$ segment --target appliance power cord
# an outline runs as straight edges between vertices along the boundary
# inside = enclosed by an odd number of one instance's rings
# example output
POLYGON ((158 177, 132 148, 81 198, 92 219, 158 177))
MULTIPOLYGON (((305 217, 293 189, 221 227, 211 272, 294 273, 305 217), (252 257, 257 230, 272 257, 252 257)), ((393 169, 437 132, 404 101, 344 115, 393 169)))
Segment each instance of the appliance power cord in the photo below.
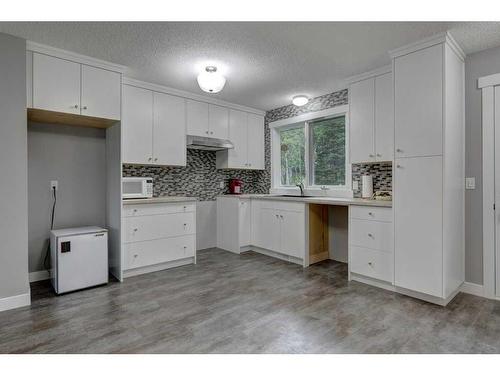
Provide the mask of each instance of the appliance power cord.
MULTIPOLYGON (((51 223, 50 230, 53 230, 54 225, 55 211, 57 199, 55 186, 52 187, 53 193, 53 203, 51 215, 51 223)), ((45 255, 43 264, 45 269, 50 272, 50 264, 49 260, 50 260, 49 256, 50 252, 50 237, 47 242, 48 242, 45 255)))

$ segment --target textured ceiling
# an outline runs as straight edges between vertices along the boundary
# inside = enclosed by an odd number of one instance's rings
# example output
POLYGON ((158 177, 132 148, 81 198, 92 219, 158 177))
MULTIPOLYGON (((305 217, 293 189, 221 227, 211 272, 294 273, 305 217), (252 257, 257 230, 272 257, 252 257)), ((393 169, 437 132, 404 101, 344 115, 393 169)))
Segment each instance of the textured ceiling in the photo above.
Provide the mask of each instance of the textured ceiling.
POLYGON ((266 23, 188 22, 182 23, 160 22, 128 23, 106 22, 102 23, 90 22, 22 22, 16 23, 0 23, 0 31, 19 36, 37 42, 125 65, 129 68, 127 76, 201 94, 196 82, 196 75, 208 63, 217 65, 227 78, 227 84, 223 91, 215 96, 221 99, 256 108, 266 110, 289 104, 292 96, 300 93, 313 97, 330 92, 342 86, 346 77, 382 66, 390 62, 387 51, 449 29, 467 54, 500 45, 500 23, 475 22, 467 23, 398 22, 368 22, 266 23))

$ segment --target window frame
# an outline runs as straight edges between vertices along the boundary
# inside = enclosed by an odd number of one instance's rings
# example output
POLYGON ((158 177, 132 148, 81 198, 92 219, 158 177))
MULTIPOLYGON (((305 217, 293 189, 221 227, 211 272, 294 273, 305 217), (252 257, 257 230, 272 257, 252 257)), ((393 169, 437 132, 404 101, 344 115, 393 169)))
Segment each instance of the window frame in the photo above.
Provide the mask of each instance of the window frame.
POLYGON ((353 197, 352 182, 349 146, 349 109, 348 105, 343 105, 324 110, 311 112, 301 115, 269 123, 271 139, 271 193, 275 194, 295 192, 298 188, 294 186, 281 185, 281 152, 280 131, 295 128, 304 127, 305 144, 304 146, 305 176, 304 187, 306 194, 315 195, 353 197), (311 167, 312 160, 310 152, 311 148, 310 123, 321 119, 344 116, 345 120, 345 185, 316 185, 312 184, 311 167))

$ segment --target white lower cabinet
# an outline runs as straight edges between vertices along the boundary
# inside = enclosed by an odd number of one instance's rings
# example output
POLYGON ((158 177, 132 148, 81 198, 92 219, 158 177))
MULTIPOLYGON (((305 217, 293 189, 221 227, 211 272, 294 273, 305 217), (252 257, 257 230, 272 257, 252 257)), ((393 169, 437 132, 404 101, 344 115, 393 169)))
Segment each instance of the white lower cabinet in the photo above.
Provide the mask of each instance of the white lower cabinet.
POLYGON ((242 248, 251 245, 251 200, 234 196, 222 196, 217 198, 217 247, 238 254, 242 251, 242 248))
POLYGON ((169 268, 169 262, 184 260, 196 261, 196 211, 195 204, 191 202, 184 203, 159 203, 124 205, 122 222, 123 264, 127 277, 127 270, 134 270, 133 274, 137 274, 137 269, 144 268, 140 273, 151 271, 148 266, 157 266, 161 268, 169 268))
POLYGON ((305 239, 306 224, 305 219, 305 204, 301 203, 264 200, 253 200, 252 205, 252 244, 256 246, 282 254, 302 259, 304 258, 306 248, 305 239))
POLYGON ((374 207, 350 206, 350 213, 349 238, 349 264, 350 272, 352 273, 393 284, 394 278, 394 242, 392 218, 392 208, 384 207, 374 207))

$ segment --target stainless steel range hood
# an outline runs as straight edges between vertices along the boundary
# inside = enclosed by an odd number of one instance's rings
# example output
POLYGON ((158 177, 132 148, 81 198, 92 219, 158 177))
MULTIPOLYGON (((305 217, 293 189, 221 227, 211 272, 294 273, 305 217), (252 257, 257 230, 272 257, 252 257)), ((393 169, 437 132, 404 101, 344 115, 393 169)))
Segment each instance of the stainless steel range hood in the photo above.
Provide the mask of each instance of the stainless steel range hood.
POLYGON ((232 149, 234 148, 234 145, 228 140, 197 136, 187 135, 187 148, 194 149, 212 151, 216 151, 232 149))

